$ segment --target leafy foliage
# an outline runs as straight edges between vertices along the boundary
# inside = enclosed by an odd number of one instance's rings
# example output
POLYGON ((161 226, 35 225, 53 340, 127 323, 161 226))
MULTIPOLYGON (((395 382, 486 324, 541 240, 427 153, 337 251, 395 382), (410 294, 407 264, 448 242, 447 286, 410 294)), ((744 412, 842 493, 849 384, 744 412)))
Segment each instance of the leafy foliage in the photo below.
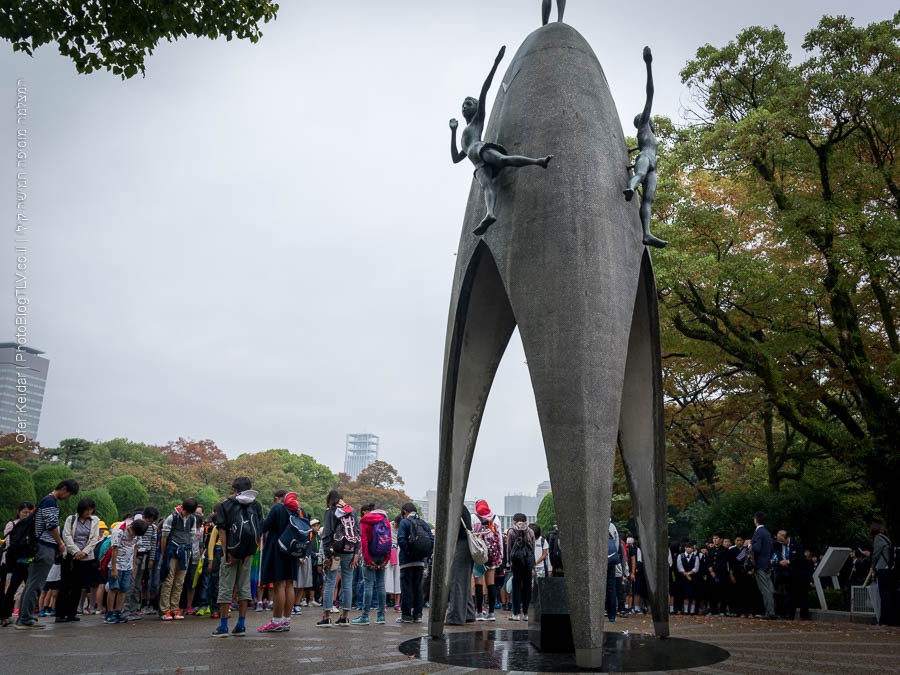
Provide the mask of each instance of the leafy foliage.
POLYGON ((339 482, 337 487, 342 493, 346 502, 358 509, 368 503, 374 503, 376 507, 385 510, 391 518, 400 513, 402 505, 413 500, 401 489, 404 481, 395 468, 386 462, 378 461, 370 465, 359 474, 355 480, 351 480, 349 475, 345 473, 338 474, 339 482))
POLYGON ((145 61, 162 39, 170 42, 189 36, 249 40, 255 44, 262 34, 258 24, 275 19, 278 8, 278 4, 264 0, 247 0, 240 2, 212 2, 208 0, 192 0, 184 2, 108 2, 97 0, 23 0, 3 6, 0 10, 0 37, 10 40, 14 51, 21 51, 30 55, 40 46, 55 42, 61 54, 73 60, 79 73, 88 73, 103 68, 126 79, 145 71, 145 61))
POLYGON ((109 526, 114 522, 119 519, 118 508, 115 503, 108 490, 104 488, 98 488, 86 492, 83 496, 92 498, 96 505, 95 514, 109 526))
POLYGON ((658 231, 672 244, 656 258, 667 366, 667 391, 673 400, 668 418, 674 450, 669 463, 701 497, 711 501, 724 488, 722 467, 746 464, 746 453, 762 455, 768 467, 764 480, 776 491, 784 480, 802 481, 806 470, 830 457, 873 490, 880 508, 891 523, 900 524, 900 496, 893 483, 900 470, 900 344, 896 328, 900 294, 900 182, 894 158, 900 149, 900 118, 897 114, 900 76, 900 12, 891 19, 858 28, 846 17, 826 17, 806 36, 807 59, 793 66, 781 30, 751 27, 724 47, 702 46, 681 73, 698 103, 697 124, 683 130, 663 125, 667 172, 661 172, 658 231))
POLYGON ((129 475, 122 475, 105 484, 106 489, 117 507, 117 519, 121 519, 126 513, 134 513, 138 509, 148 504, 148 492, 136 477, 129 475))
POLYGON ((0 525, 4 525, 8 521, 17 517, 16 509, 19 503, 26 501, 35 503, 36 498, 34 485, 31 474, 18 463, 0 459, 0 525))
POLYGON ((549 533, 556 521, 555 507, 552 492, 545 495, 540 504, 536 516, 536 523, 540 528, 542 533, 549 533))

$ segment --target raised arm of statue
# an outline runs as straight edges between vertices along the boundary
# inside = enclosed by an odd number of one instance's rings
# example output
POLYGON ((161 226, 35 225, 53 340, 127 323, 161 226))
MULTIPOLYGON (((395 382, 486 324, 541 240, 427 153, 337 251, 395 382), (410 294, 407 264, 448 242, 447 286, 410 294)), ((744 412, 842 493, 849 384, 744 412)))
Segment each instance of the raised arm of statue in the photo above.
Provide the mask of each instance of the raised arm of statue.
POLYGON ((466 154, 464 152, 457 150, 457 135, 458 121, 455 119, 451 119, 449 123, 451 131, 451 143, 450 147, 451 151, 451 156, 453 163, 458 163, 466 158, 466 154))
POLYGON ((499 51, 494 63, 483 85, 479 98, 479 106, 474 122, 484 122, 485 116, 487 94, 490 88, 493 78, 500 63, 505 53, 505 46, 502 46, 499 51))
POLYGON ((650 119, 654 90, 652 75, 652 54, 649 46, 645 46, 643 50, 643 59, 646 64, 647 75, 646 94, 646 102, 642 114, 641 122, 644 124, 649 123, 650 119))

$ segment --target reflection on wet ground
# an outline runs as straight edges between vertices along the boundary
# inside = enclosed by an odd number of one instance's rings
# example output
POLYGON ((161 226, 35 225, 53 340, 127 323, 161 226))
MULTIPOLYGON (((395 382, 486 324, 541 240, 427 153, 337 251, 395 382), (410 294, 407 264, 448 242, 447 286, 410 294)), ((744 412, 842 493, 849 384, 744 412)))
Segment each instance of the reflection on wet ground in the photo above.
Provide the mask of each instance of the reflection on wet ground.
MULTIPOLYGON (((429 661, 456 666, 509 671, 556 672, 578 671, 573 653, 542 653, 530 643, 528 630, 498 630, 464 631, 447 635, 435 641, 427 636, 405 641, 399 647, 403 654, 429 661)), ((605 633, 603 664, 599 672, 665 671, 708 666, 730 657, 728 652, 716 646, 681 638, 661 639, 644 634, 605 633)))

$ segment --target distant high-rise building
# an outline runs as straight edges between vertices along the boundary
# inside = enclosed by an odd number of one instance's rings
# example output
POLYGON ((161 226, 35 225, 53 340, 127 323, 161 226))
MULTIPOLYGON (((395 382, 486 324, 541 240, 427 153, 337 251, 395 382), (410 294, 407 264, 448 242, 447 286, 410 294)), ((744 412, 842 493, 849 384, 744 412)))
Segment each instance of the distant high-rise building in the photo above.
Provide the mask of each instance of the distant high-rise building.
POLYGON ((20 434, 31 440, 36 439, 49 366, 49 360, 40 356, 43 352, 33 348, 18 345, 14 342, 0 343, 0 435, 12 433, 20 434))
POLYGON ((378 460, 379 444, 379 436, 368 433, 346 435, 346 449, 344 471, 354 480, 368 466, 378 460))
POLYGON ((540 483, 537 488, 536 496, 540 503, 546 495, 552 491, 551 482, 548 480, 540 483))

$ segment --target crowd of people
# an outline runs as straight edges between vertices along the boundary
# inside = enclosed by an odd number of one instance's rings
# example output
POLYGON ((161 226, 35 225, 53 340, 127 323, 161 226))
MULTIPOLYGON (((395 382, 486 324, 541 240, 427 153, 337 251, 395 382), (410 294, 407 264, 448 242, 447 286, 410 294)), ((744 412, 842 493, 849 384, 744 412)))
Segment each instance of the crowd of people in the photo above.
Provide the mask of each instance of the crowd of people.
MULTIPOLYGON (((149 505, 108 526, 95 514, 96 504, 89 498, 80 498, 74 513, 60 522, 58 502, 78 497, 77 481, 64 479, 36 505, 22 501, 15 519, 6 524, 0 562, 0 625, 23 630, 43 630, 42 618, 51 617, 55 623, 78 622, 84 615, 103 614, 103 623, 114 624, 155 617, 163 621, 180 621, 191 615, 216 619, 213 637, 245 636, 248 611, 272 612, 255 630, 261 633, 290 632, 292 617, 302 615, 304 608, 322 608, 315 627, 385 624, 390 609, 399 623, 420 623, 427 605, 434 532, 410 502, 394 518, 371 502, 356 510, 334 489, 327 496, 322 522, 309 516, 294 492, 280 490, 265 513, 248 478, 239 476, 232 483, 232 493, 206 514, 194 498, 188 498, 167 514, 149 505)), ((765 525, 765 514, 757 513, 752 537, 713 535, 707 543, 685 541, 668 551, 670 613, 775 618, 809 618, 808 596, 815 560, 811 552, 782 528, 772 537, 765 525)), ((486 501, 477 501, 474 514, 464 507, 453 559, 445 624, 494 621, 502 610, 510 621, 527 621, 534 579, 566 575, 557 527, 545 534, 519 512, 506 532, 486 501)), ((608 620, 648 611, 643 553, 638 538, 609 524, 606 607, 608 620)), ((881 524, 873 524, 874 551, 854 557, 852 574, 869 573, 888 589, 894 549, 881 524)), ((882 599, 882 622, 892 622, 892 598, 882 599)))

